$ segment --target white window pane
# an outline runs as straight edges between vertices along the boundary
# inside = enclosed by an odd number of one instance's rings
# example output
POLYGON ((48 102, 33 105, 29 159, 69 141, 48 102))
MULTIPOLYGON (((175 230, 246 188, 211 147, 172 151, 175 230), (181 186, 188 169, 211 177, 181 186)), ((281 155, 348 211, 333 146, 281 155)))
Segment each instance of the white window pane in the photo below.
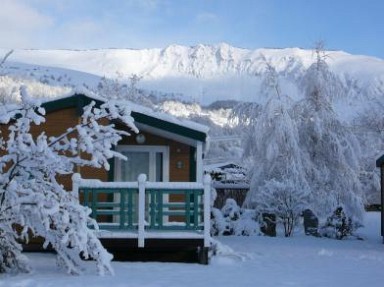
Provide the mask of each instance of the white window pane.
POLYGON ((124 181, 136 181, 138 177, 140 174, 144 174, 149 175, 149 163, 150 165, 149 157, 149 153, 147 152, 123 152, 123 155, 127 157, 127 161, 121 161, 121 180, 124 181))

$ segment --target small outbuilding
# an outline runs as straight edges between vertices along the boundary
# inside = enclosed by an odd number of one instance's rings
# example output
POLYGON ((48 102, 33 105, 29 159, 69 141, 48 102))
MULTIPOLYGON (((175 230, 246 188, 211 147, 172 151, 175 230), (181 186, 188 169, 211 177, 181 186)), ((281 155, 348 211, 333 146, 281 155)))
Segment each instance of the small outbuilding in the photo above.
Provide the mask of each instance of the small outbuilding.
POLYGON ((384 203, 384 155, 382 155, 376 162, 376 166, 380 168, 381 178, 380 183, 381 181, 381 235, 383 238, 383 244, 384 242, 384 209, 383 211, 384 203))
POLYGON ((224 206, 227 199, 230 198, 236 201, 237 205, 242 206, 249 190, 249 183, 247 177, 247 170, 243 167, 235 163, 231 162, 225 162, 223 163, 218 163, 206 165, 204 166, 204 170, 205 174, 209 174, 212 179, 212 187, 215 188, 217 196, 214 203, 214 207, 220 209, 224 206))

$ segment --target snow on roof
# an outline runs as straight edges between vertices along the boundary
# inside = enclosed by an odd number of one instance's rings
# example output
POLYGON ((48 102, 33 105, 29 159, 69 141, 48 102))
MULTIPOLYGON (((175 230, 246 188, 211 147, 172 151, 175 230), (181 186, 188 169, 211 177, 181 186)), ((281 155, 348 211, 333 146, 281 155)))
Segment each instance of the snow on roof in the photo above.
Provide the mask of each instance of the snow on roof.
POLYGON ((227 169, 244 170, 245 168, 233 162, 220 162, 222 163, 217 163, 206 165, 204 166, 204 170, 207 172, 219 171, 223 171, 223 169, 227 169))
POLYGON ((98 101, 106 102, 106 99, 105 99, 90 91, 86 89, 84 89, 79 86, 69 92, 70 93, 59 95, 61 96, 53 97, 55 98, 50 97, 43 99, 42 100, 42 104, 43 104, 56 101, 58 100, 62 100, 70 98, 76 95, 83 95, 91 99, 98 101))
MULTIPOLYGON (((125 99, 124 101, 119 101, 123 104, 127 104, 133 113, 134 112, 141 114, 157 119, 161 120, 180 126, 194 130, 202 133, 207 134, 209 130, 209 127, 198 123, 183 119, 179 119, 171 115, 162 113, 154 110, 150 108, 141 106, 125 99)), ((82 90, 77 90, 69 94, 54 98, 54 99, 50 98, 42 101, 42 103, 47 103, 65 99, 70 98, 76 95, 82 95, 89 98, 98 101, 105 102, 108 100, 88 91, 82 90)))
POLYGON ((152 110, 151 108, 141 106, 133 103, 129 101, 127 101, 128 104, 132 111, 135 112, 143 114, 172 123, 178 125, 192 129, 203 133, 207 134, 210 128, 206 126, 192 121, 177 118, 169 114, 167 114, 152 110))

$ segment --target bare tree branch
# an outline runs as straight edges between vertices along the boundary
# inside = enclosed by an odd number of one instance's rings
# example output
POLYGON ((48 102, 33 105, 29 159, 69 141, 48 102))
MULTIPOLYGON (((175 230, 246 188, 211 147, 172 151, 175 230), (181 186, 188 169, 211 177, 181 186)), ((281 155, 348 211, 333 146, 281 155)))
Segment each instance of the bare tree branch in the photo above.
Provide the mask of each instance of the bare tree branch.
POLYGON ((0 69, 2 66, 14 51, 13 49, 11 50, 5 54, 5 55, 1 61, 0 62, 0 69))

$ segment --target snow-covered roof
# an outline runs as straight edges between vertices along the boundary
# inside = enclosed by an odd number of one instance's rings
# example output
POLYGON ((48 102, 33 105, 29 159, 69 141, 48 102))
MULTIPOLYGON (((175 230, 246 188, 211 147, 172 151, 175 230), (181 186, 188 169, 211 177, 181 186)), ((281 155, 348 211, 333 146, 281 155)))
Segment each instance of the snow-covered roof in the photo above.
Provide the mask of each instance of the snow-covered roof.
MULTIPOLYGON (((157 112, 147 107, 140 106, 129 101, 120 101, 131 109, 131 114, 135 121, 136 122, 143 124, 147 126, 152 126, 158 129, 174 133, 185 137, 204 142, 206 141, 209 128, 206 126, 187 120, 182 120, 167 114, 157 112)), ((55 111, 63 108, 76 107, 79 113, 81 112, 83 107, 92 101, 95 101, 100 104, 106 100, 96 95, 90 95, 84 92, 83 92, 52 99, 46 100, 42 103, 47 112, 55 111)))
POLYGON ((133 112, 135 112, 143 114, 150 115, 158 119, 159 119, 178 125, 190 128, 191 129, 207 134, 210 128, 206 126, 195 122, 183 119, 179 119, 169 114, 167 114, 155 111, 147 107, 145 107, 135 104, 131 102, 127 101, 128 104, 132 111, 133 112))
POLYGON ((204 166, 204 172, 211 174, 219 174, 219 176, 214 176, 213 180, 215 188, 245 188, 243 189, 249 188, 249 184, 246 178, 246 169, 232 162, 223 162, 204 166))
POLYGON ((206 165, 204 166, 204 170, 207 172, 221 171, 229 169, 244 170, 246 169, 242 167, 235 163, 231 162, 220 162, 222 163, 217 163, 206 165))

